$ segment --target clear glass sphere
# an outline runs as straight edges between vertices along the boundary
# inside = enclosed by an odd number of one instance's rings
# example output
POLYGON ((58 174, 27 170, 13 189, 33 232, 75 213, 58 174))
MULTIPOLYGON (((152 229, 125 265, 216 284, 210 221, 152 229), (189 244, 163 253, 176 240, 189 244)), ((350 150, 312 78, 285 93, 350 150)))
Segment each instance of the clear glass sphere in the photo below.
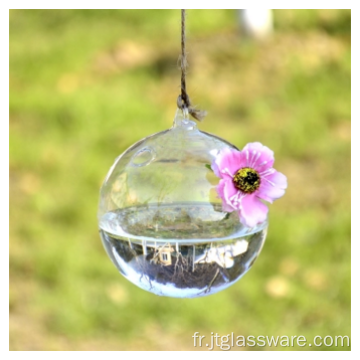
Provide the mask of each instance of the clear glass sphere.
POLYGON ((123 276, 141 288, 159 295, 175 297, 197 297, 215 293, 232 285, 248 271, 261 251, 266 235, 267 221, 253 228, 249 228, 241 224, 237 212, 227 213, 222 210, 222 201, 217 195, 215 187, 220 181, 208 166, 222 148, 235 146, 220 138, 198 130, 195 122, 183 117, 182 111, 178 111, 171 129, 147 137, 134 144, 115 160, 106 177, 101 189, 98 215, 101 238, 107 254, 123 276))

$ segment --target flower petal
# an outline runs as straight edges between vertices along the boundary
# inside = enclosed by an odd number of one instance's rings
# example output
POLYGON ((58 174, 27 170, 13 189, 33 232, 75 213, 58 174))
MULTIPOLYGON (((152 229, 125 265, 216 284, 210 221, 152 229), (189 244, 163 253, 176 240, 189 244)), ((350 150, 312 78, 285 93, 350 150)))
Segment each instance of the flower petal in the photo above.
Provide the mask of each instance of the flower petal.
POLYGON ((237 150, 229 148, 224 148, 214 160, 211 166, 213 171, 214 171, 215 175, 221 178, 225 178, 232 179, 233 175, 241 168, 246 166, 246 159, 245 154, 237 150))
POLYGON ((261 178, 261 184, 259 189, 256 195, 261 198, 271 203, 275 200, 283 196, 287 187, 287 180, 286 176, 279 172, 274 170, 274 172, 261 178))
POLYGON ((247 195, 242 199, 241 204, 241 209, 239 212, 240 219, 243 224, 249 227, 253 227, 262 222, 266 220, 267 216, 268 210, 267 206, 260 201, 257 197, 252 194, 251 195, 247 195))
POLYGON ((279 187, 283 189, 286 189, 287 187, 287 178, 284 174, 280 173, 282 172, 274 171, 274 173, 266 177, 266 178, 279 187))
POLYGON ((234 206, 231 201, 230 198, 234 196, 238 191, 235 187, 231 179, 222 179, 217 186, 216 189, 220 198, 221 198, 223 202, 222 203, 223 210, 226 212, 231 212, 235 210, 238 210, 238 207, 234 206))
POLYGON ((211 168, 216 176, 220 178, 221 178, 220 170, 217 164, 216 163, 215 159, 214 159, 211 165, 211 168))
POLYGON ((259 142, 255 142, 253 143, 248 143, 241 152, 245 153, 247 160, 247 167, 253 168, 259 172, 266 170, 272 167, 274 163, 274 152, 267 147, 263 145, 259 142))

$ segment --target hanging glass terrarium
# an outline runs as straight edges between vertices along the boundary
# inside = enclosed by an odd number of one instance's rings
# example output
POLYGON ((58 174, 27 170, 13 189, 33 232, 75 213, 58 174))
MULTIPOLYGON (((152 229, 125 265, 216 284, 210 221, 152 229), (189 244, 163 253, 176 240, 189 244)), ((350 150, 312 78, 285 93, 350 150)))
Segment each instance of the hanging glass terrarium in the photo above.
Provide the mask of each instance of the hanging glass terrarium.
POLYGON ((178 103, 179 109, 176 113, 172 128, 145 138, 134 144, 115 160, 101 188, 98 216, 101 239, 108 255, 123 276, 141 288, 159 295, 175 297, 195 297, 209 295, 225 289, 241 278, 250 268, 259 254, 265 241, 267 226, 267 208, 259 199, 270 201, 282 195, 286 186, 286 177, 272 169, 273 160, 272 151, 258 143, 254 143, 240 151, 233 145, 218 137, 198 130, 196 123, 190 120, 188 114, 192 112, 183 81, 178 103))

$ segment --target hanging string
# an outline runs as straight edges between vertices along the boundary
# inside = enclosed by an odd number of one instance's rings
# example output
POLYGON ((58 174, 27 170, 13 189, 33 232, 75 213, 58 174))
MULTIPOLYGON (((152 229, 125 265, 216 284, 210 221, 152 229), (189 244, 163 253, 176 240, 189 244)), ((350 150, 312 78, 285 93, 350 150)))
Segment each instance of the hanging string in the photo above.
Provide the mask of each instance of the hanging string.
POLYGON ((200 110, 193 107, 191 105, 190 99, 186 91, 186 71, 187 63, 185 47, 185 11, 183 8, 181 11, 181 94, 178 96, 177 103, 178 108, 182 110, 185 116, 188 113, 198 121, 202 121, 206 115, 206 111, 200 110))

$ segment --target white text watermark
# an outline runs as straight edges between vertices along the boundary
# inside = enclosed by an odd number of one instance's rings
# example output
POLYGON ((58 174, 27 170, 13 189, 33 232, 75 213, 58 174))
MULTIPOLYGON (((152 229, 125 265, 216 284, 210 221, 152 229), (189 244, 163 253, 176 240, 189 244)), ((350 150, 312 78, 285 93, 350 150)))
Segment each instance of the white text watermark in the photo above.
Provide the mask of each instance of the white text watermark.
POLYGON ((241 336, 243 335, 236 336, 233 332, 225 335, 221 335, 212 332, 210 336, 201 335, 196 331, 192 337, 194 340, 194 347, 206 347, 210 350, 213 350, 216 346, 222 350, 229 350, 236 347, 244 347, 248 346, 251 347, 258 346, 263 347, 267 346, 272 347, 292 347, 296 346, 305 347, 305 346, 312 347, 318 347, 323 346, 328 347, 332 346, 339 347, 350 347, 350 341, 349 336, 345 335, 333 336, 328 335, 323 337, 319 335, 315 336, 310 342, 304 335, 284 336, 265 336, 261 335, 257 336, 241 336))

